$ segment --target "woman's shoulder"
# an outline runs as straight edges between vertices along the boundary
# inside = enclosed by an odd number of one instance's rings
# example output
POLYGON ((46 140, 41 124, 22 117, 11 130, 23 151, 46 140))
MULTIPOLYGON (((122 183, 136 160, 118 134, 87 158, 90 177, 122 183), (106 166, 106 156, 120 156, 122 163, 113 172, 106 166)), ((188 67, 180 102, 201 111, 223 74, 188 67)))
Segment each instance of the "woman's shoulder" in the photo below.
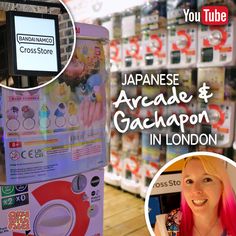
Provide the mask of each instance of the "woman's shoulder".
POLYGON ((172 210, 168 215, 167 213, 166 226, 168 232, 177 232, 175 233, 179 232, 179 228, 181 220, 182 214, 179 208, 174 210, 172 210))

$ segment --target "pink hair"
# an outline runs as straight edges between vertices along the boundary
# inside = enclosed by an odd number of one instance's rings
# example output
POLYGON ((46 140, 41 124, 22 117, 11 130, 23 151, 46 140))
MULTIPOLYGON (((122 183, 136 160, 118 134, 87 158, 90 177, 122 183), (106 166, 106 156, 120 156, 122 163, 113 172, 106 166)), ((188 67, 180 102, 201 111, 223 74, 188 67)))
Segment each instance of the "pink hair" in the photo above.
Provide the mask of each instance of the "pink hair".
MULTIPOLYGON (((224 230, 226 230, 228 234, 232 236, 236 236, 236 224, 234 223, 236 218, 236 200, 234 191, 233 191, 229 177, 225 167, 225 162, 221 159, 209 156, 194 156, 186 159, 185 165, 183 171, 188 161, 192 159, 199 159, 201 162, 206 172, 207 173, 218 178, 222 182, 223 188, 223 192, 219 203, 218 210, 220 220, 224 230)), ((182 191, 181 198, 181 206, 180 208, 182 213, 182 217, 180 227, 180 236, 192 236, 193 228, 193 217, 192 212, 186 201, 182 191)))

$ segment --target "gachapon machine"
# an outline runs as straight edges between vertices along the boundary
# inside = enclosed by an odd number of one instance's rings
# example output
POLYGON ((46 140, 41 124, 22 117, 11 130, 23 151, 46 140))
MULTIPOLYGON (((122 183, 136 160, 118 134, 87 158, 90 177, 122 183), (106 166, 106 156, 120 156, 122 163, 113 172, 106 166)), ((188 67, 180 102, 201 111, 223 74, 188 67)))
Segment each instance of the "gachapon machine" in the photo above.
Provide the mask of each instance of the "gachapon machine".
POLYGON ((116 72, 121 70, 122 66, 122 44, 121 25, 121 15, 117 13, 116 13, 109 17, 102 19, 102 26, 108 29, 110 38, 110 64, 111 62, 110 68, 111 72, 116 72))
POLYGON ((235 69, 227 69, 223 67, 215 67, 211 68, 198 68, 198 87, 205 83, 209 86, 209 90, 213 95, 209 100, 207 104, 200 102, 198 103, 198 107, 199 111, 207 111, 209 118, 210 123, 201 123, 201 133, 216 135, 217 137, 217 148, 228 148, 232 146, 233 142, 234 131, 235 111, 235 103, 229 100, 234 99, 234 82, 232 82, 235 77, 235 69))
POLYGON ((27 235, 32 236, 41 236, 48 235, 55 236, 76 235, 91 236, 103 234, 103 177, 104 173, 103 168, 107 162, 107 145, 109 138, 108 116, 109 106, 109 99, 107 94, 109 61, 108 48, 108 32, 104 27, 84 24, 76 24, 77 39, 74 53, 71 61, 64 73, 59 79, 46 86, 39 89, 26 91, 17 91, 2 89, 1 111, 2 117, 1 122, 3 130, 3 145, 0 161, 3 172, 1 172, 0 235, 5 236, 27 235))
POLYGON ((121 188, 127 191, 135 194, 139 194, 140 192, 141 169, 140 144, 140 133, 136 132, 128 132, 122 135, 122 163, 121 184, 121 188))
POLYGON ((162 1, 153 0, 155 1, 150 1, 143 5, 141 9, 141 21, 142 43, 142 69, 156 69, 165 67, 167 62, 167 41, 166 18, 166 1, 160 0, 162 1))
POLYGON ((104 180, 105 182, 114 186, 120 186, 121 182, 121 177, 123 165, 121 148, 122 144, 121 138, 121 134, 116 130, 113 123, 111 125, 110 145, 110 160, 108 164, 105 168, 105 173, 104 180))
MULTIPOLYGON (((164 104, 160 104, 157 106, 153 105, 146 107, 140 107, 138 108, 137 117, 141 118, 143 120, 146 118, 150 118, 151 121, 154 121, 155 114, 156 112, 159 118, 161 116, 165 118, 168 115, 167 106, 163 105, 164 104)), ((167 86, 158 86, 146 85, 142 85, 141 88, 141 93, 143 97, 146 96, 151 100, 155 99, 155 97, 162 93, 166 97, 168 93, 168 89, 167 86)), ((154 76, 158 74, 163 74, 167 73, 166 70, 148 70, 142 72, 145 79, 148 75, 150 79, 153 75, 155 75, 154 76)), ((158 133, 163 135, 167 133, 169 129, 169 127, 164 127, 160 125, 158 128, 158 133)))
POLYGON ((168 63, 167 67, 170 68, 192 68, 196 67, 197 61, 197 25, 193 24, 187 24, 183 25, 180 25, 169 27, 168 32, 168 63))
POLYGON ((216 67, 212 68, 198 68, 198 81, 197 79, 198 84, 198 88, 203 85, 204 82, 210 88, 209 90, 213 95, 210 99, 209 101, 215 101, 220 102, 224 101, 224 95, 225 81, 225 77, 226 69, 223 67, 216 67))
POLYGON ((179 74, 179 84, 180 85, 176 86, 177 92, 182 92, 182 91, 186 92, 189 96, 192 95, 195 97, 197 92, 197 70, 196 68, 192 69, 188 69, 184 68, 186 69, 174 69, 168 70, 169 73, 174 74, 179 74))
POLYGON ((141 42, 142 36, 141 38, 140 17, 140 10, 139 8, 135 8, 133 9, 127 9, 122 16, 121 22, 122 36, 122 71, 129 71, 140 70, 140 68, 142 61, 142 53, 141 46, 142 48, 141 42))
POLYGON ((140 194, 141 176, 141 159, 140 155, 136 154, 137 155, 133 154, 132 154, 127 153, 123 154, 123 164, 121 182, 121 188, 126 191, 139 195, 140 194))
POLYGON ((122 153, 120 151, 111 149, 110 154, 110 161, 107 167, 105 167, 105 172, 104 181, 109 184, 115 186, 121 186, 121 180, 123 165, 122 153))
POLYGON ((145 69, 158 69, 166 67, 167 61, 167 30, 165 29, 159 29, 154 33, 150 33, 150 35, 143 35, 142 44, 142 60, 143 58, 142 64, 142 68, 145 69))
POLYGON ((197 59, 197 26, 194 24, 186 24, 183 9, 188 9, 192 12, 196 11, 197 7, 197 0, 178 0, 174 1, 170 0, 167 0, 167 8, 168 42, 168 61, 167 68, 192 68, 196 67, 197 59))
POLYGON ((199 109, 204 110, 206 110, 209 116, 210 123, 206 123, 201 125, 201 133, 216 135, 217 135, 217 148, 228 148, 232 146, 233 144, 234 134, 235 112, 235 103, 231 101, 224 101, 226 102, 216 103, 218 102, 213 102, 206 104, 200 103, 199 105, 199 109))
POLYGON ((140 196, 143 198, 147 197, 146 196, 147 190, 153 178, 157 172, 166 162, 166 145, 164 145, 164 140, 163 140, 162 145, 155 144, 157 145, 150 145, 150 134, 152 131, 149 132, 142 132, 142 158, 141 175, 140 196))
POLYGON ((235 65, 236 61, 236 49, 235 45, 236 35, 236 17, 230 19, 228 25, 222 26, 213 26, 199 25, 198 30, 198 56, 199 54, 198 61, 198 67, 204 67, 227 66, 231 66, 235 65))

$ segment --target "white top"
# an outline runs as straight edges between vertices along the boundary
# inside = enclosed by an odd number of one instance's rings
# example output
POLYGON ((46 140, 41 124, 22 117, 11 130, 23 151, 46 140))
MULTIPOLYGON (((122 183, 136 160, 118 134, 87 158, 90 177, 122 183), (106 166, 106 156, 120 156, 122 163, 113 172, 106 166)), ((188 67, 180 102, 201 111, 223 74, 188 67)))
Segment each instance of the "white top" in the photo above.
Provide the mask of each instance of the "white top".
POLYGON ((109 38, 109 31, 104 27, 96 25, 81 23, 75 23, 76 30, 76 34, 77 38, 86 38, 91 39, 89 38, 97 39, 101 39, 108 40, 109 38))

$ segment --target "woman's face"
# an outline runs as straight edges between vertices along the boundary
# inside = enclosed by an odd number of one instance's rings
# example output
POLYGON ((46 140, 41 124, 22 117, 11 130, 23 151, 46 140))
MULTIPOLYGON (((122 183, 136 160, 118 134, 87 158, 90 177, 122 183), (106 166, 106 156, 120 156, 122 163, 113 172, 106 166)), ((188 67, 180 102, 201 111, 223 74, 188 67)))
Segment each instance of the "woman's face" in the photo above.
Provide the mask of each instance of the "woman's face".
POLYGON ((210 175, 206 173, 200 160, 194 159, 188 162, 183 172, 183 179, 182 188, 184 196, 186 200, 194 215, 202 214, 206 213, 207 214, 217 212, 218 208, 218 204, 222 193, 222 186, 221 182, 217 177, 210 175))

